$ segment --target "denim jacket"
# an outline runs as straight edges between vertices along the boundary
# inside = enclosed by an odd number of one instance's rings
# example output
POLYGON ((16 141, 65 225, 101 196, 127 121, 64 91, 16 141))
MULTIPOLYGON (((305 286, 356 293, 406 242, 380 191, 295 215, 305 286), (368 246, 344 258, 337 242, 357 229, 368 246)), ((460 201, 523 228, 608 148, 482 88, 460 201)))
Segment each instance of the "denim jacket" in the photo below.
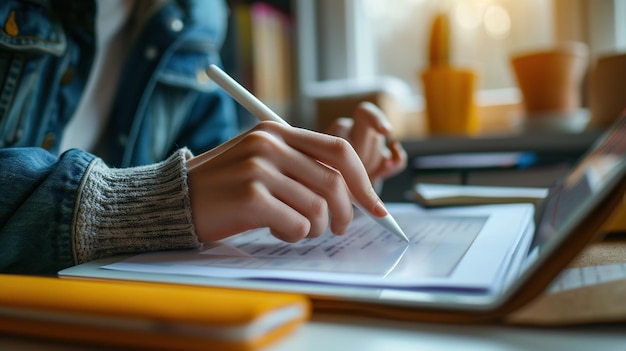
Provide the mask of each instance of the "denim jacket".
MULTIPOLYGON (((77 107, 93 62, 94 44, 95 2, 86 0, 1 0, 0 5, 0 195, 0 271, 17 272, 50 273, 78 262, 72 243, 71 233, 76 214, 81 209, 77 200, 80 194, 83 178, 96 157, 82 150, 70 150, 58 156, 59 146, 64 129, 77 107)), ((100 156, 112 167, 126 168, 162 162, 181 148, 188 148, 193 153, 200 153, 226 140, 238 131, 233 101, 207 79, 203 69, 212 63, 220 64, 220 48, 225 35, 228 7, 220 0, 173 0, 167 2, 149 17, 132 45, 123 67, 105 133, 107 142, 100 156)))

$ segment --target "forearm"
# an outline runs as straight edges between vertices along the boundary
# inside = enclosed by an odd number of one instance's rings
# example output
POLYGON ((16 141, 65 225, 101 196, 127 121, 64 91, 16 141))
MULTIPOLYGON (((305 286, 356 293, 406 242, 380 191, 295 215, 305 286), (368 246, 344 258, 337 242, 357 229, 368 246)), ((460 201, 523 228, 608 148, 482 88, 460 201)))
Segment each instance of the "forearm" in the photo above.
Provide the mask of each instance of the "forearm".
POLYGON ((187 190, 185 162, 187 150, 180 150, 166 161, 149 166, 121 169, 109 169, 102 161, 83 151, 72 150, 57 158, 41 149, 30 148, 26 149, 0 149, 0 272, 53 274, 65 267, 110 255, 140 251, 197 247, 199 243, 193 230, 187 190))

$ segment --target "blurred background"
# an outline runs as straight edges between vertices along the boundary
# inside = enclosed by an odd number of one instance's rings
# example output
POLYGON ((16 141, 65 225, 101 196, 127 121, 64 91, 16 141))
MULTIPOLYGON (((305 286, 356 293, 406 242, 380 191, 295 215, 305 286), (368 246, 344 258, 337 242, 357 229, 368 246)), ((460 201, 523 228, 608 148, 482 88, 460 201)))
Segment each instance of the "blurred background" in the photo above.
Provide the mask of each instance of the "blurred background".
MULTIPOLYGON (((398 180, 390 200, 400 200, 407 185, 417 181, 522 186, 548 186, 569 168, 626 106, 626 18, 626 0, 289 0, 259 1, 229 0, 231 19, 228 44, 223 53, 227 70, 271 107, 296 126, 321 130, 337 117, 349 115, 359 101, 366 100, 376 103, 386 112, 394 127, 394 136, 402 141, 410 156, 410 167, 398 180), (444 135, 434 131, 428 119, 424 72, 433 69, 433 52, 445 56, 445 70, 468 69, 476 79, 470 87, 454 94, 471 97, 466 113, 472 124, 444 135), (488 164, 476 170, 460 162, 432 170, 420 169, 419 157, 459 153, 481 157, 499 153, 522 153, 527 156, 530 151, 534 161, 532 165, 525 163, 488 164), (514 67, 514 57, 528 57, 536 61, 514 67), (435 18, 445 14, 446 27, 434 28, 435 18), (530 102, 544 97, 568 100, 554 103, 530 102)), ((445 107, 458 105, 450 89, 444 86, 429 100, 445 107)), ((244 125, 255 121, 240 110, 244 125)), ((443 81, 437 77, 430 82, 443 81)))
MULTIPOLYGON (((419 72, 428 65, 428 42, 432 20, 437 13, 446 12, 451 20, 450 59, 456 64, 474 67, 479 73, 477 97, 478 105, 513 105, 521 100, 509 59, 516 53, 546 47, 562 41, 578 41, 586 44, 589 50, 589 65, 593 64, 595 58, 608 53, 626 50, 626 0, 393 0, 307 0, 255 1, 229 0, 232 13, 231 34, 233 47, 228 49, 232 57, 230 70, 251 89, 295 124, 308 127, 317 126, 316 99, 375 90, 392 91, 403 111, 409 115, 424 109, 419 72)), ((417 129, 403 132, 408 137, 420 133, 417 129)))

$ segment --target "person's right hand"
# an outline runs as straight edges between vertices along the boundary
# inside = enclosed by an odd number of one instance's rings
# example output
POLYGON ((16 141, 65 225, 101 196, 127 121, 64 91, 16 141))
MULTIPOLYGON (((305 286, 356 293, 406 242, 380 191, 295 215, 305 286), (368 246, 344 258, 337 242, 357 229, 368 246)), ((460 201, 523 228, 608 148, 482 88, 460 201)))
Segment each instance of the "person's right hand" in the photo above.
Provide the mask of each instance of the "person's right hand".
POLYGON ((357 154, 349 143, 343 138, 287 126, 272 122, 262 122, 250 130, 209 151, 188 160, 188 182, 194 226, 201 242, 215 241, 246 230, 268 226, 275 237, 288 242, 295 242, 306 237, 317 237, 325 231, 330 223, 332 233, 343 234, 353 217, 352 198, 368 211, 380 218, 388 213, 372 187, 365 169, 357 154))

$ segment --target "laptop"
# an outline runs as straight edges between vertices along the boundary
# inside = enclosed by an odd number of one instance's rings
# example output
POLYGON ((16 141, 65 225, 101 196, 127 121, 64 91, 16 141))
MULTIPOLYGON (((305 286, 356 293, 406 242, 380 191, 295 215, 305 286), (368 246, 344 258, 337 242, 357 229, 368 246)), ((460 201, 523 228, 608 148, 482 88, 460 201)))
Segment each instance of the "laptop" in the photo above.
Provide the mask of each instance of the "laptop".
POLYGON ((357 215, 345 236, 335 236, 330 233, 294 244, 279 242, 265 229, 249 231, 196 250, 164 251, 97 260, 60 271, 59 276, 64 278, 133 280, 300 293, 310 296, 317 311, 355 313, 427 321, 468 322, 495 320, 522 306, 548 288, 550 284, 589 243, 601 237, 600 228, 623 199, 626 186, 626 114, 614 123, 569 172, 551 187, 546 198, 537 204, 521 203, 426 209, 410 203, 387 204, 389 210, 410 239, 408 245, 382 229, 366 216, 357 215))

